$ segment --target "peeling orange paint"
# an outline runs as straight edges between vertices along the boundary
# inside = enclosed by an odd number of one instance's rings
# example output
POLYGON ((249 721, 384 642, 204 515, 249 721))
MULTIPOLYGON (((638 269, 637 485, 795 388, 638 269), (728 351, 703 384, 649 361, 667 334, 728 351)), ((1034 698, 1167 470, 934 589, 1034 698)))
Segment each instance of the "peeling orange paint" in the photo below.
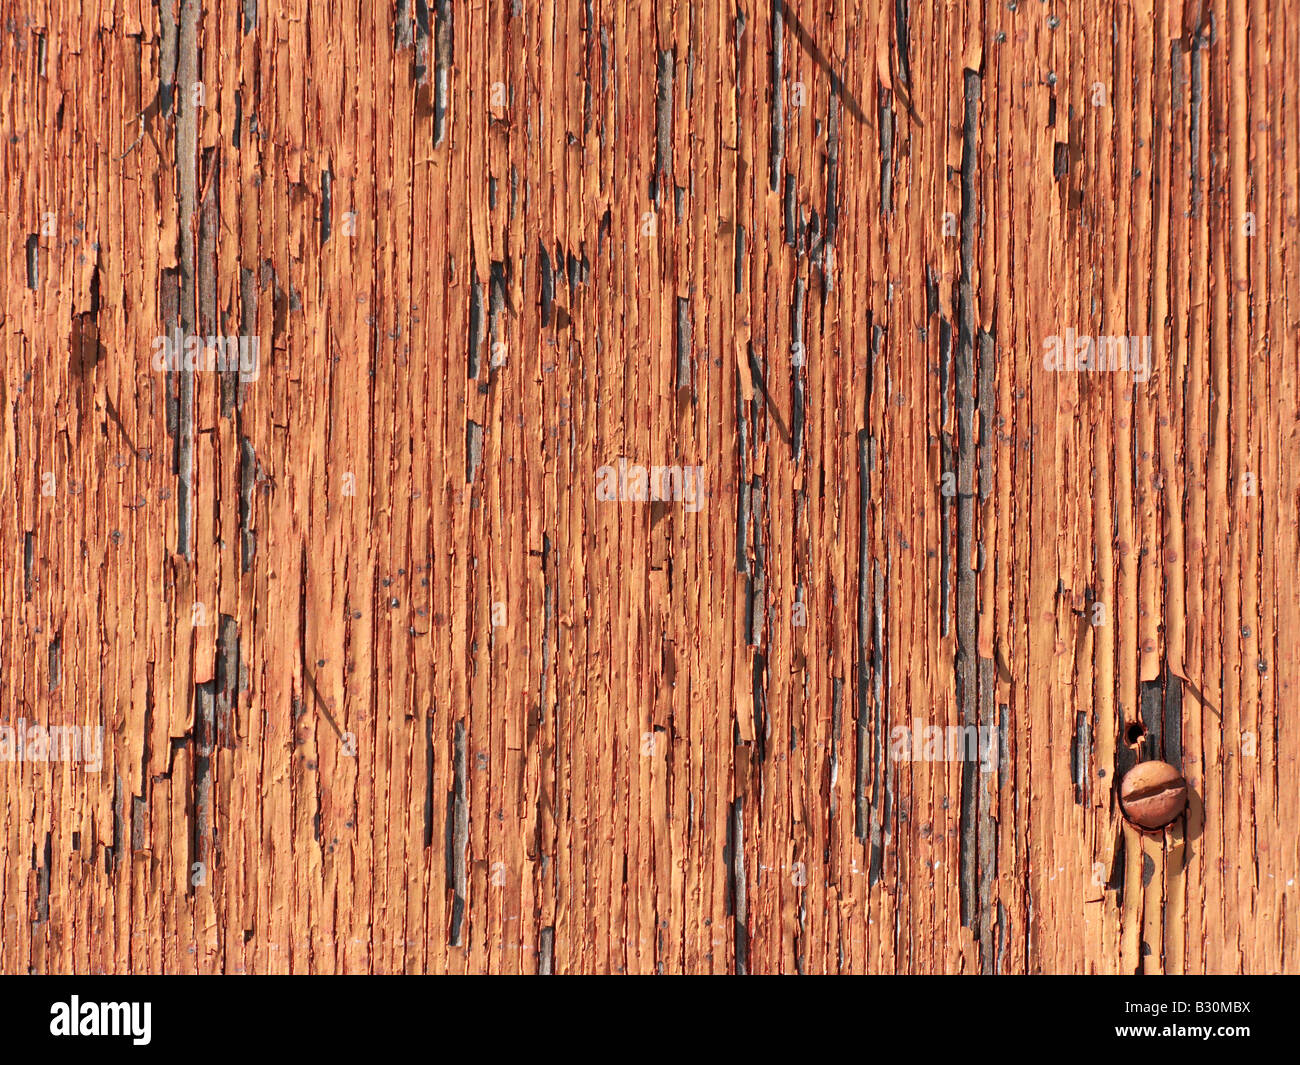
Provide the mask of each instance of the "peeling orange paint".
POLYGON ((1289 0, 1043 4, 484 4, 50 3, 14 0, 0 26, 0 225, 4 232, 0 632, 0 862, 0 972, 1299 972, 1300 720, 1294 713, 1300 558, 1297 254, 1300 14, 1289 0), (1162 834, 1123 821, 1115 784, 1139 757, 1171 761, 1189 780, 1189 815, 1162 834), (258 338, 257 373, 154 370, 155 339, 258 338), (1116 338, 1150 338, 1151 374, 1044 368, 1045 344, 1067 335, 1093 358, 1116 338), (662 480, 702 466, 704 505, 630 482, 602 501, 597 472, 622 460, 662 480), (102 769, 33 754, 32 727, 102 729, 102 769), (993 758, 950 757, 947 736, 996 739, 993 758))

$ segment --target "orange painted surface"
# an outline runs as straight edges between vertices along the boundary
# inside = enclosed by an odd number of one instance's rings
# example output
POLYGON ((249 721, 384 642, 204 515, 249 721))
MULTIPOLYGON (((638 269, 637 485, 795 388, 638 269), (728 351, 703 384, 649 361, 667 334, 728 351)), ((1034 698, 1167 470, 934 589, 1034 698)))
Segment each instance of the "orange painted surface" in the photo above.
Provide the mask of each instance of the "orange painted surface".
POLYGON ((1300 972, 1300 715, 1296 715, 1300 553, 1298 5, 1292 0, 1054 4, 486 3, 80 3, 13 0, 0 26, 0 548, 0 972, 1300 972), (1189 813, 1165 833, 1141 835, 1122 820, 1114 784, 1139 757, 1173 761, 1189 780, 1189 813))

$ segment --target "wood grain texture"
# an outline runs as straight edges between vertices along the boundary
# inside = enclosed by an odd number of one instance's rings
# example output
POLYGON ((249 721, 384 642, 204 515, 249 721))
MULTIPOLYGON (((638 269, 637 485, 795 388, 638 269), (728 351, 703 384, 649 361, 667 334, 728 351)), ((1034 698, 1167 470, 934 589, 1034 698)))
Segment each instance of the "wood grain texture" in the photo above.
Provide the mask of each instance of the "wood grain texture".
POLYGON ((1300 5, 1292 0, 878 3, 411 2, 8 0, 0 29, 0 338, 0 726, 0 972, 1180 973, 1300 972, 1300 716, 1295 711, 1300 625, 1300 229, 1300 5), (1194 796, 1186 819, 1143 836, 1121 819, 1114 785, 1140 757, 1180 766, 1194 796), (258 339, 257 373, 155 370, 154 339, 175 334, 258 339), (1044 344, 1080 336, 1150 338, 1150 372, 1051 372, 1044 344), (700 469, 705 495, 643 502, 601 498, 619 464, 700 469), (102 767, 17 755, 33 726, 103 728, 102 767), (899 757, 898 731, 918 724, 996 737, 991 759, 899 757))

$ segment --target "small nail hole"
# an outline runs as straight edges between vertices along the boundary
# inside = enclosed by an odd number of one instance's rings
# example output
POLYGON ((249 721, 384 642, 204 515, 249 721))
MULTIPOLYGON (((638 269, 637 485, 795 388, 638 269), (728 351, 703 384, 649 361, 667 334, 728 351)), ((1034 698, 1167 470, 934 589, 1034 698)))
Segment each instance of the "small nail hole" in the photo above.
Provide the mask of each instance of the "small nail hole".
POLYGON ((1140 743, 1146 735, 1146 729, 1141 723, 1134 723, 1127 727, 1125 734, 1128 743, 1134 745, 1140 743))

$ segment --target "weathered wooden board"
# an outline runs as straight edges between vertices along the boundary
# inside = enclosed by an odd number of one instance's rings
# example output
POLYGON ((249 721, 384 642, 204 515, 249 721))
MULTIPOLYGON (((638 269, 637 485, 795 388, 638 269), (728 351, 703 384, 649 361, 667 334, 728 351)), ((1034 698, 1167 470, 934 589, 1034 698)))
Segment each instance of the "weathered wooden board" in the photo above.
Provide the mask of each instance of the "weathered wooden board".
POLYGON ((1300 6, 1292 0, 964 3, 409 2, 9 0, 0 29, 0 228, 3 232, 0 404, 0 970, 7 972, 1300 972, 1300 654, 1300 350, 1300 6), (1116 777, 1149 756, 1181 766, 1194 794, 1187 818, 1144 837, 1119 816, 1116 777), (227 337, 233 365, 185 370, 188 337, 227 337))

